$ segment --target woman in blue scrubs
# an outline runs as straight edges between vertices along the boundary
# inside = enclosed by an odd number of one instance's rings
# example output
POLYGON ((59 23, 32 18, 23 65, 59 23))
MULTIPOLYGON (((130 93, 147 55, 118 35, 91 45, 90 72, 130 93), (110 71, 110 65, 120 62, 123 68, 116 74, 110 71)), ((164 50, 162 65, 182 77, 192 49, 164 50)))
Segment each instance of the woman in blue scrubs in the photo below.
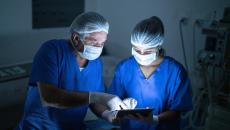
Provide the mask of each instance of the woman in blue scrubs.
MULTIPOLYGON (((93 12, 88 12, 80 15, 74 20, 70 28, 71 30, 71 36, 70 40, 51 40, 43 44, 36 54, 34 58, 31 75, 29 81, 28 94, 26 100, 24 112, 23 116, 17 128, 15 129, 24 130, 75 130, 84 129, 84 125, 83 120, 87 112, 88 104, 92 103, 98 103, 106 105, 112 109, 116 105, 125 107, 122 101, 117 96, 99 92, 104 92, 104 85, 102 77, 102 63, 99 57, 101 53, 108 34, 109 24, 101 15, 93 12)), ((92 104, 92 108, 96 107, 96 105, 92 104)))
MULTIPOLYGON (((181 64, 174 59, 168 56, 164 56, 164 51, 162 47, 164 36, 164 30, 163 25, 161 21, 158 17, 153 16, 138 23, 135 27, 131 35, 132 51, 132 55, 129 59, 124 60, 118 65, 116 69, 114 78, 112 83, 109 89, 109 93, 117 95, 122 99, 129 97, 133 98, 137 100, 137 104, 136 108, 144 108, 148 107, 154 109, 153 113, 147 117, 144 117, 140 115, 135 115, 138 117, 132 118, 125 118, 120 120, 121 125, 121 129, 128 130, 138 129, 141 130, 176 130, 180 129, 180 116, 182 112, 186 112, 192 109, 192 100, 190 92, 190 84, 188 76, 186 71, 181 64)), ((113 116, 112 114, 107 114, 106 118, 113 116)))

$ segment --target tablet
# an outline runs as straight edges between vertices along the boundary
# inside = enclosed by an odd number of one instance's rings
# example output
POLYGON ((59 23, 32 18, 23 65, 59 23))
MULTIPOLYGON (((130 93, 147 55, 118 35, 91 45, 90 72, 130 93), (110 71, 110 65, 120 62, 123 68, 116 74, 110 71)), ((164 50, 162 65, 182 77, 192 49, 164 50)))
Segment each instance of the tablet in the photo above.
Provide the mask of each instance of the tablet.
POLYGON ((117 117, 121 118, 122 117, 126 116, 130 114, 136 116, 134 115, 138 113, 141 114, 143 116, 147 116, 154 110, 151 108, 138 108, 134 109, 130 109, 118 110, 117 117))

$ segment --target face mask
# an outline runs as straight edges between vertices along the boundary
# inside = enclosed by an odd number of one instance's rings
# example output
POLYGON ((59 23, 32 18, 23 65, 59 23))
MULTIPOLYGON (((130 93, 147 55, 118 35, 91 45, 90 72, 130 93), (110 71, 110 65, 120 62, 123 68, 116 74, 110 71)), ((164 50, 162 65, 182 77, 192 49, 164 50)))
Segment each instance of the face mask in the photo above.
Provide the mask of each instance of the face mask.
POLYGON ((89 60, 93 60, 97 58, 101 55, 103 48, 104 47, 97 47, 86 45, 84 45, 84 51, 79 53, 81 57, 82 57, 89 60))
POLYGON ((138 53, 133 49, 135 48, 132 48, 132 54, 137 62, 141 65, 145 66, 149 65, 154 61, 157 59, 156 53, 146 54, 148 55, 142 55, 138 53))

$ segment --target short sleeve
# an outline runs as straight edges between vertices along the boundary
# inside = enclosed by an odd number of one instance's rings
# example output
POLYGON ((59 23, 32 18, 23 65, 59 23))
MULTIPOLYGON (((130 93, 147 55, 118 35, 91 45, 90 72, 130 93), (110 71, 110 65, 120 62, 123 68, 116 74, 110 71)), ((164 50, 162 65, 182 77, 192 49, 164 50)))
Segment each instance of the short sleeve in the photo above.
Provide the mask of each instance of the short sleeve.
POLYGON ((184 112, 188 111, 192 109, 192 100, 190 88, 190 82, 186 72, 182 69, 176 74, 175 78, 176 76, 175 82, 172 82, 171 86, 170 84, 169 94, 170 92, 169 97, 168 106, 169 110, 177 110, 183 112, 184 112))
POLYGON ((121 76, 119 64, 115 71, 114 77, 110 86, 108 90, 108 93, 113 94, 118 96, 122 99, 126 98, 125 97, 125 90, 122 84, 121 80, 121 76))
POLYGON ((56 49, 54 45, 50 44, 50 42, 46 42, 48 43, 43 44, 35 56, 32 67, 32 69, 30 77, 30 85, 36 86, 37 81, 38 82, 41 82, 58 86, 58 56, 56 49))

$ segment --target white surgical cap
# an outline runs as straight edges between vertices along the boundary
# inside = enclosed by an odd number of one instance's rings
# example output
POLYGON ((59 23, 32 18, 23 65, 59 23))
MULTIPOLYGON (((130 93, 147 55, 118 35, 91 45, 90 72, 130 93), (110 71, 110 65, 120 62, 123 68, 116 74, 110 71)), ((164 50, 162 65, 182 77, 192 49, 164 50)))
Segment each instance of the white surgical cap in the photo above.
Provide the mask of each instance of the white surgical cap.
POLYGON ((105 18, 99 14, 94 12, 86 12, 88 13, 83 13, 76 17, 72 23, 70 27, 70 31, 71 33, 76 32, 80 34, 87 34, 95 32, 99 32, 103 31, 107 33, 108 33, 109 27, 109 25, 105 18))
POLYGON ((154 16, 153 17, 143 20, 135 26, 134 30, 132 31, 131 38, 131 44, 139 47, 146 48, 150 48, 160 46, 163 44, 164 34, 164 30, 163 25, 161 21, 158 17, 154 16))

